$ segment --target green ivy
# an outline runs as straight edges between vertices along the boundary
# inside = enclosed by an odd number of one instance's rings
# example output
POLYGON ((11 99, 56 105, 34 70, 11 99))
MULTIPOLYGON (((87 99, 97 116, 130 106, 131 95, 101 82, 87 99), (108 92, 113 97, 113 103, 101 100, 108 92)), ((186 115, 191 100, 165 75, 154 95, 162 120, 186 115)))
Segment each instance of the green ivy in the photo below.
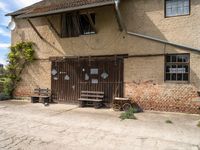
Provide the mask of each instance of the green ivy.
POLYGON ((6 67, 6 79, 4 83, 4 94, 11 96, 12 96, 12 94, 17 85, 17 84, 20 80, 21 79, 20 76, 25 66, 32 62, 34 59, 34 52, 33 45, 35 45, 31 42, 22 42, 10 47, 10 52, 8 55, 8 64, 6 67))

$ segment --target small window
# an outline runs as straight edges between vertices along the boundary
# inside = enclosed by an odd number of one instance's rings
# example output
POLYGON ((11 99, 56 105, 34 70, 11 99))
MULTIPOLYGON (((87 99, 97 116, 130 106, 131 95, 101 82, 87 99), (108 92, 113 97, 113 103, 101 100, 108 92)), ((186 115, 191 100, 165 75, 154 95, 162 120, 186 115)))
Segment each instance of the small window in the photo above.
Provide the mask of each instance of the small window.
POLYGON ((62 18, 61 37, 77 37, 81 35, 95 34, 95 28, 94 30, 95 20, 95 13, 85 14, 71 13, 73 14, 62 14, 62 18))
POLYGON ((189 56, 188 54, 184 54, 178 55, 180 54, 176 55, 175 54, 171 55, 166 55, 165 62, 165 81, 189 81, 189 71, 190 73, 189 66, 189 56))
POLYGON ((190 0, 165 0, 165 13, 166 17, 178 16, 183 15, 189 15, 190 13, 190 0))
MULTIPOLYGON (((92 26, 87 15, 86 14, 82 14, 81 16, 80 14, 80 26, 81 34, 84 35, 95 34, 95 31, 92 26)), ((95 23, 95 14, 93 13, 91 14, 89 14, 92 22, 93 22, 94 25, 95 23)))

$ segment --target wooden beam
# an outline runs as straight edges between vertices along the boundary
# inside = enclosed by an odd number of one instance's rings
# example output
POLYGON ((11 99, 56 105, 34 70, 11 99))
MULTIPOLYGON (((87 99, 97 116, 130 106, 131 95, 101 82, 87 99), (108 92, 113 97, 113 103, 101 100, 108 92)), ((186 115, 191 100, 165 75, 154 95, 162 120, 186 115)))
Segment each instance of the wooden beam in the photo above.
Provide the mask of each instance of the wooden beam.
POLYGON ((166 54, 146 54, 142 55, 129 55, 128 58, 135 57, 151 57, 160 56, 164 56, 166 54))
POLYGON ((47 21, 52 29, 53 29, 58 36, 61 37, 61 35, 56 29, 51 21, 48 17, 46 17, 47 21))
POLYGON ((105 59, 109 58, 110 61, 112 57, 113 59, 111 60, 115 60, 117 58, 128 58, 128 54, 117 54, 115 55, 99 55, 85 56, 70 56, 56 57, 50 57, 49 60, 52 61, 60 60, 69 59, 77 59, 77 61, 80 61, 82 59, 88 59, 89 61, 89 56, 91 61, 94 59, 105 59))
POLYGON ((44 39, 37 29, 33 24, 30 19, 27 19, 27 20, 33 29, 42 40, 44 40, 44 39))
POLYGON ((96 34, 97 32, 97 30, 93 21, 90 14, 88 13, 86 14, 89 20, 90 24, 95 32, 96 34))

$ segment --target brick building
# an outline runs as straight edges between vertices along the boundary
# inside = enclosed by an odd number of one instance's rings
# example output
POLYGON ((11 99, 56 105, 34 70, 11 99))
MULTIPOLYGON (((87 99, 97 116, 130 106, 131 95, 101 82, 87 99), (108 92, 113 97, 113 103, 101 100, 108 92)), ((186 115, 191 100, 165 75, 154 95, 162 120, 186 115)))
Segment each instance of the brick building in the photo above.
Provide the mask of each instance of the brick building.
POLYGON ((198 92, 200 89, 200 27, 200 0, 125 0, 121 1, 115 0, 85 0, 81 1, 75 0, 62 0, 58 1, 52 0, 44 0, 33 5, 9 14, 16 23, 16 28, 12 33, 12 45, 22 41, 31 41, 35 43, 36 59, 30 66, 26 67, 22 75, 22 79, 15 91, 15 96, 30 96, 34 88, 51 88, 56 96, 55 101, 59 102, 76 103, 81 90, 100 90, 106 93, 105 102, 112 103, 113 96, 130 97, 142 108, 146 110, 151 110, 172 111, 194 113, 200 113, 199 106, 193 101, 199 97, 198 92))

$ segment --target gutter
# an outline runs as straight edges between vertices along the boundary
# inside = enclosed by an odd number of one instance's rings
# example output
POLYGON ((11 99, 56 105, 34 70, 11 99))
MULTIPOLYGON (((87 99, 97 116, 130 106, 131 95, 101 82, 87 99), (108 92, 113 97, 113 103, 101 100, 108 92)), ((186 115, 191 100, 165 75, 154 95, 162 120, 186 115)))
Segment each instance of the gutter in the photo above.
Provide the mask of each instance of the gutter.
POLYGON ((165 40, 164 40, 154 37, 142 34, 129 31, 127 31, 126 27, 123 21, 121 13, 119 8, 120 0, 115 0, 115 6, 117 17, 118 22, 120 27, 120 31, 125 31, 126 34, 142 38, 157 42, 170 45, 173 46, 184 49, 192 50, 193 51, 200 52, 200 49, 189 46, 176 43, 165 40))
POLYGON ((108 1, 110 2, 105 2, 96 4, 92 4, 80 6, 71 8, 67 8, 63 9, 53 10, 46 12, 31 14, 23 14, 15 17, 18 19, 31 18, 44 16, 48 15, 61 13, 66 12, 78 10, 85 9, 93 8, 98 7, 109 5, 113 5, 114 3, 114 1, 108 1))

